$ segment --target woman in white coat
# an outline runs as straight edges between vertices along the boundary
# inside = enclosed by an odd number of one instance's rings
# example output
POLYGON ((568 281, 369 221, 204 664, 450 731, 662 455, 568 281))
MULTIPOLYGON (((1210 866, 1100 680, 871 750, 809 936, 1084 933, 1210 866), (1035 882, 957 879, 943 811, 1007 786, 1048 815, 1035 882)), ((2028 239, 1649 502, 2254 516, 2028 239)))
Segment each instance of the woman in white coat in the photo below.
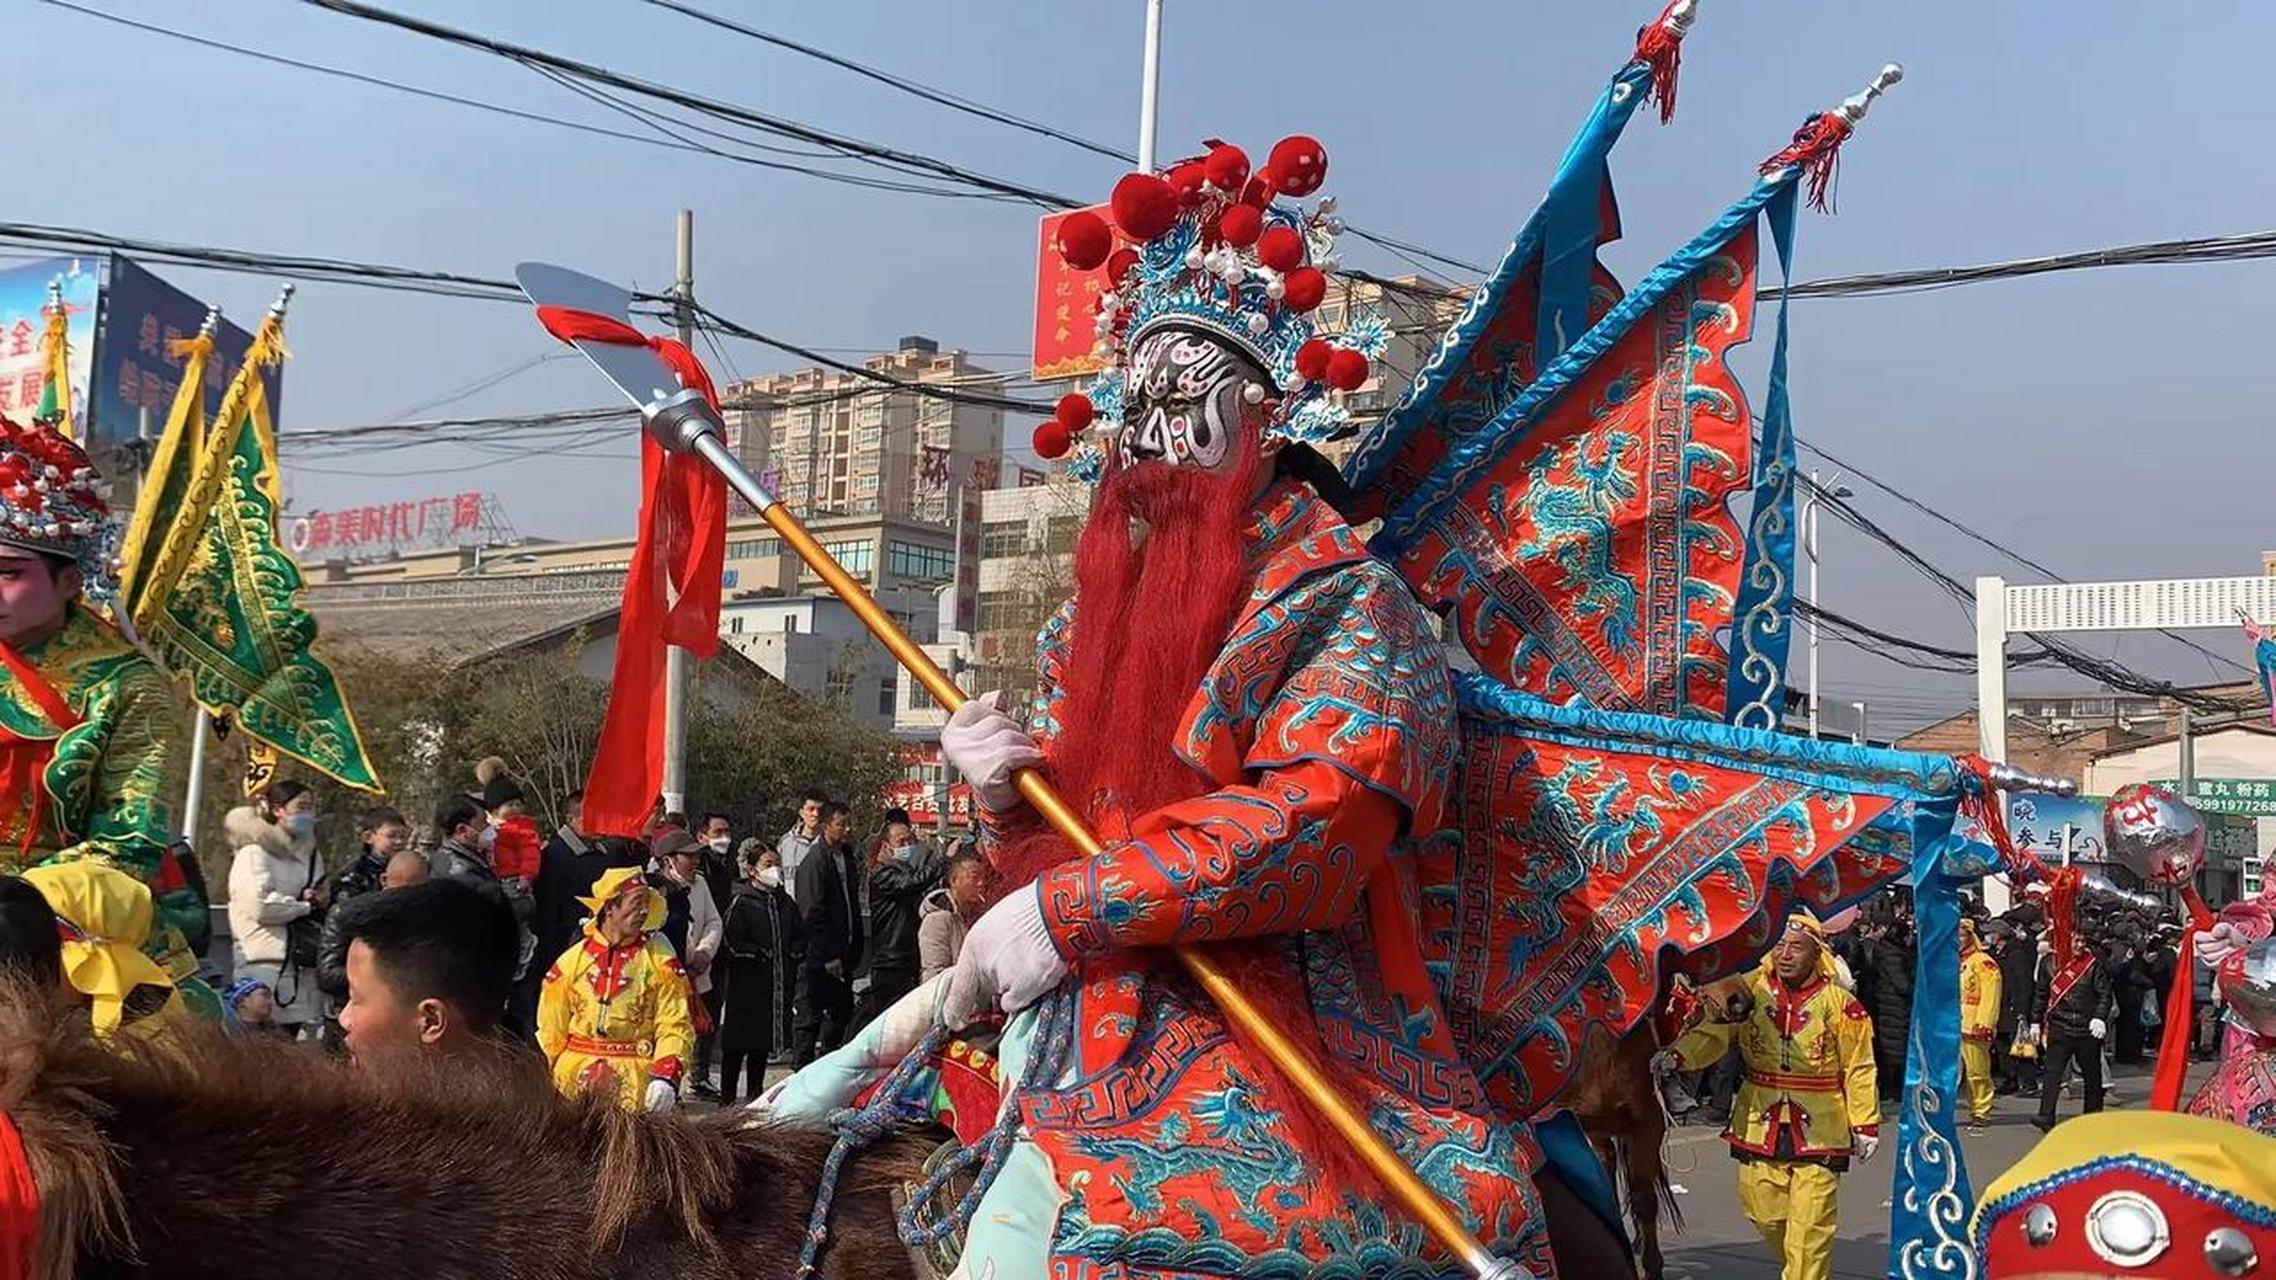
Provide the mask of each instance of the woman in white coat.
POLYGON ((313 947, 317 924, 329 898, 322 861, 316 850, 314 797, 302 783, 284 780, 270 785, 250 804, 228 812, 224 831, 236 848, 229 878, 229 912, 235 980, 253 979, 269 985, 275 1001, 274 1022, 291 1031, 320 1022, 323 1005, 311 956, 295 958, 291 939, 297 921, 313 947))

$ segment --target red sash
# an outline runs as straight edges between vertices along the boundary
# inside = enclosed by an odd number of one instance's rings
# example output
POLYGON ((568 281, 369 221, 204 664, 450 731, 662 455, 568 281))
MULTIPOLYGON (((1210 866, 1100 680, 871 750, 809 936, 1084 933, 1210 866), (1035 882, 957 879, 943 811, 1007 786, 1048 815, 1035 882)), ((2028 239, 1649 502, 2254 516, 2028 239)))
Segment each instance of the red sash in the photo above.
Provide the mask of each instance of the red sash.
MULTIPOLYGON (((38 839, 48 803, 44 774, 54 758, 55 740, 23 737, 0 726, 0 833, 6 833, 20 817, 24 828, 17 852, 28 855, 38 839)), ((5 642, 0 640, 0 669, 24 690, 28 698, 60 734, 78 726, 82 722, 59 691, 5 642)))
POLYGON ((2082 951, 2055 974, 2050 981, 2049 1017, 2061 1005, 2069 992, 2086 974, 2092 966, 2094 959, 2091 953, 2082 951))

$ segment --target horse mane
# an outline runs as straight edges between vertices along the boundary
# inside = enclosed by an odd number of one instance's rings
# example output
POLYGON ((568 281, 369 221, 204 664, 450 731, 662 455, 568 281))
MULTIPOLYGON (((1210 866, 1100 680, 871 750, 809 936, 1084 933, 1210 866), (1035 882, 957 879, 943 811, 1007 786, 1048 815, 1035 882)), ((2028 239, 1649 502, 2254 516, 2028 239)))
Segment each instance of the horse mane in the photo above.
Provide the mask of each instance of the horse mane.
MULTIPOLYGON (((143 1273, 152 1260, 169 1275, 231 1274, 224 1260, 257 1246, 241 1238, 253 1205, 301 1206, 320 1196, 337 1212, 259 1213, 264 1246, 310 1270, 351 1245, 359 1273, 379 1277, 444 1274, 428 1265, 438 1208, 457 1248, 495 1260, 474 1273, 500 1277, 645 1274, 707 1276, 769 1273, 792 1266, 831 1135, 758 1121, 745 1112, 661 1118, 622 1110, 609 1095, 560 1098, 533 1053, 508 1046, 488 1055, 410 1055, 381 1069, 339 1063, 283 1041, 229 1039, 205 1024, 176 1023, 164 1037, 96 1040, 83 1012, 56 1013, 35 993, 0 987, 0 1105, 19 1124, 42 1196, 42 1277, 143 1273), (160 1237, 169 1256, 146 1261, 149 1241, 160 1237), (351 1240, 333 1238, 344 1218, 358 1221, 351 1240)), ((894 1236, 887 1192, 916 1175, 925 1145, 904 1140, 865 1158, 844 1179, 828 1274, 905 1274, 907 1255, 894 1236)))

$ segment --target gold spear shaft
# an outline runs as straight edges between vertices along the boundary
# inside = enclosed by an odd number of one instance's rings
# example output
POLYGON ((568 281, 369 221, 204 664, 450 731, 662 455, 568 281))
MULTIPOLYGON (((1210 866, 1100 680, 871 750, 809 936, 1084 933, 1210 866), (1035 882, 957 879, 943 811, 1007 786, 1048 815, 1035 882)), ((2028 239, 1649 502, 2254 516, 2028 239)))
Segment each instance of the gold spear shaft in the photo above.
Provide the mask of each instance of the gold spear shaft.
MULTIPOLYGON (((1204 949, 1179 945, 1171 952, 1226 1016, 1295 1087, 1316 1115, 1332 1127, 1412 1216, 1479 1280, 1518 1280, 1523 1274, 1515 1262, 1495 1257, 1461 1219, 1368 1124, 1349 1100, 1326 1078, 1307 1052, 1264 1015, 1204 949)), ((643 408, 647 431, 670 449, 692 452, 718 471, 801 559, 932 696, 951 713, 967 700, 964 692, 758 480, 725 443, 715 414, 693 390, 643 408)), ((1104 846, 1038 771, 1024 770, 1015 777, 1018 791, 1056 831, 1087 856, 1099 854, 1104 846)))

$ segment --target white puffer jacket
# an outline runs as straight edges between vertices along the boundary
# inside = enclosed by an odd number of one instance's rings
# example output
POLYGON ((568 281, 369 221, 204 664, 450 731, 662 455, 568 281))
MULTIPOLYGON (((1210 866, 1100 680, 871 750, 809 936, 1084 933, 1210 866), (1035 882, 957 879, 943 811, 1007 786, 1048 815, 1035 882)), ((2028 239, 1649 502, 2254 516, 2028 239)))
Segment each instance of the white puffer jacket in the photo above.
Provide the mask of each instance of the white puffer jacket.
POLYGON ((295 841, 283 828, 262 818, 252 806, 233 808, 225 817, 225 834, 236 847, 229 879, 228 911, 235 964, 280 964, 287 959, 287 933, 290 923, 309 914, 311 907, 300 895, 305 887, 323 882, 324 870, 312 835, 295 841))

